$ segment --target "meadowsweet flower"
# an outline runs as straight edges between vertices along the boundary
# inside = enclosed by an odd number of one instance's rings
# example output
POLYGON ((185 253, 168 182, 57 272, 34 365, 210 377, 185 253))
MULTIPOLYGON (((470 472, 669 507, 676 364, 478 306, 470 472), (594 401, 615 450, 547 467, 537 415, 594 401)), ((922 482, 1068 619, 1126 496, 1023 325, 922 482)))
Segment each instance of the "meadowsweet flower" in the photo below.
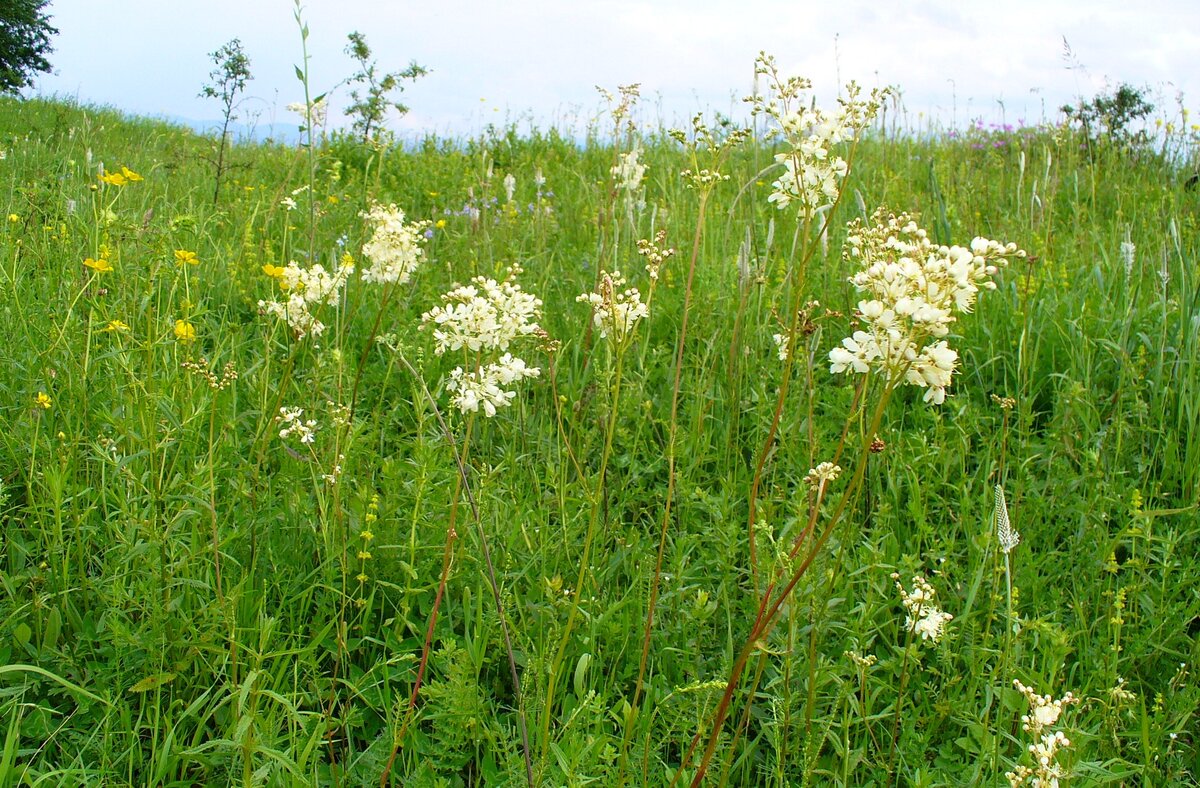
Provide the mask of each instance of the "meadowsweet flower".
POLYGON ((363 254, 372 264, 360 274, 364 282, 392 283, 403 284, 407 282, 424 256, 422 231, 430 225, 428 221, 405 223, 405 213, 394 204, 387 207, 376 205, 363 215, 374 227, 372 237, 362 248, 363 254))
POLYGON ((540 299, 522 290, 511 276, 502 283, 490 278, 475 277, 470 285, 456 287, 441 297, 445 305, 433 308, 422 315, 422 324, 431 326, 437 355, 465 348, 475 352, 483 350, 506 350, 515 339, 535 333, 542 303, 540 299))
POLYGON ((924 577, 916 576, 912 578, 912 591, 907 591, 899 580, 899 575, 894 573, 892 577, 900 594, 902 603, 907 613, 905 625, 909 631, 920 636, 923 641, 937 642, 943 636, 946 624, 953 619, 952 615, 943 611, 936 603, 936 592, 924 577))
POLYGON ((873 370, 886 374, 893 385, 900 382, 925 388, 924 401, 941 405, 958 363, 958 355, 944 339, 957 313, 970 312, 980 289, 995 289, 992 278, 1010 257, 1023 257, 1025 253, 1014 246, 976 237, 968 247, 934 245, 909 214, 884 216, 883 210, 876 212, 869 228, 857 219, 850 224, 844 254, 862 267, 849 281, 869 297, 858 302, 858 315, 867 330, 857 330, 829 353, 831 373, 864 373, 873 370))
POLYGON ((421 329, 431 325, 436 355, 465 349, 477 355, 474 368, 469 370, 460 366, 451 371, 446 387, 451 392, 453 405, 463 413, 473 413, 482 409, 487 417, 492 417, 516 397, 510 387, 523 379, 539 376, 540 370, 508 352, 509 345, 521 337, 545 335, 536 321, 540 316, 541 300, 521 289, 515 278, 522 269, 512 265, 504 282, 482 277, 475 277, 470 285, 456 287, 442 296, 443 304, 423 313, 421 329), (490 363, 484 363, 480 358, 501 351, 505 353, 490 363))
POLYGON ((627 283, 618 270, 611 273, 602 271, 596 292, 582 294, 575 298, 577 302, 590 304, 593 309, 593 323, 602 338, 610 336, 619 344, 627 337, 638 320, 645 318, 649 313, 648 306, 641 301, 640 293, 637 288, 623 288, 627 283))
POLYGON ((618 156, 618 163, 610 168, 610 173, 613 177, 617 189, 629 193, 637 191, 641 186, 646 170, 646 165, 640 162, 641 149, 636 147, 632 150, 618 156))
POLYGON ((805 477, 805 483, 811 487, 822 487, 834 481, 840 476, 842 469, 839 465, 834 464, 830 462, 822 462, 815 467, 809 470, 805 477))
POLYGON ((334 306, 340 304, 341 292, 354 269, 353 265, 343 262, 335 271, 329 272, 320 264, 314 264, 306 270, 293 261, 275 276, 288 297, 283 301, 273 301, 260 300, 257 305, 266 313, 286 320, 298 338, 320 335, 327 327, 313 314, 312 309, 323 305, 334 306))
POLYGON ((656 234, 654 240, 642 239, 637 240, 637 253, 646 259, 645 267, 651 281, 657 281, 659 277, 659 271, 669 258, 675 255, 676 249, 665 246, 666 238, 666 230, 659 230, 656 234))
POLYGON ((835 152, 836 146, 854 140, 867 126, 879 111, 886 91, 875 90, 864 100, 858 84, 851 82, 834 110, 823 111, 804 96, 813 86, 808 79, 797 77, 784 78, 780 75, 773 57, 761 52, 755 63, 756 74, 767 76, 771 89, 769 96, 756 94, 748 98, 755 114, 766 114, 777 122, 773 133, 783 138, 790 149, 775 155, 776 163, 785 170, 772 184, 773 192, 767 199, 779 209, 789 208, 794 202, 802 216, 811 217, 838 199, 841 185, 849 170, 848 162, 835 152))
POLYGON ((520 380, 540 376, 540 368, 528 367, 522 359, 514 357, 509 353, 505 353, 494 363, 488 364, 475 371, 466 371, 461 367, 453 369, 446 387, 452 394, 452 404, 464 413, 476 412, 482 407, 488 417, 495 416, 498 409, 509 405, 516 395, 515 391, 504 389, 520 380))
POLYGON ((1057 762, 1060 752, 1071 745, 1070 740, 1060 731, 1049 731, 1058 721, 1066 706, 1078 703, 1078 699, 1069 692, 1056 701, 1047 695, 1040 695, 1017 680, 1013 680, 1014 687, 1026 697, 1030 706, 1030 712, 1021 717, 1023 730, 1033 735, 1036 739, 1027 748, 1034 764, 1032 768, 1021 764, 1005 775, 1013 788, 1027 784, 1037 787, 1059 786, 1059 781, 1068 776, 1066 769, 1057 762))
POLYGON ((174 258, 177 267, 182 267, 186 265, 199 265, 199 260, 196 253, 191 251, 178 249, 174 251, 174 258))
POLYGON ((511 173, 505 175, 502 183, 505 191, 507 203, 512 203, 515 192, 516 184, 515 176, 511 173))
POLYGON ((772 339, 777 347, 777 357, 780 362, 788 360, 789 335, 782 333, 776 333, 772 335, 772 339))
POLYGON ((309 129, 323 127, 326 121, 328 105, 324 98, 309 104, 302 102, 292 102, 287 105, 286 109, 299 115, 303 120, 303 125, 309 129))
POLYGON ((179 342, 189 343, 195 341, 197 334, 194 325, 187 321, 179 319, 175 321, 173 331, 174 335, 179 342))
POLYGON ((275 420, 283 425, 279 432, 280 439, 287 440, 294 435, 301 444, 309 445, 315 442, 316 432, 319 427, 318 422, 312 419, 303 420, 303 409, 283 406, 275 420))
POLYGON ((296 209, 297 205, 296 201, 291 197, 285 197, 280 200, 280 205, 285 208, 288 212, 292 211, 296 209))
POLYGON ((84 266, 102 274, 112 272, 114 269, 110 261, 103 257, 96 259, 88 257, 83 262, 84 266))

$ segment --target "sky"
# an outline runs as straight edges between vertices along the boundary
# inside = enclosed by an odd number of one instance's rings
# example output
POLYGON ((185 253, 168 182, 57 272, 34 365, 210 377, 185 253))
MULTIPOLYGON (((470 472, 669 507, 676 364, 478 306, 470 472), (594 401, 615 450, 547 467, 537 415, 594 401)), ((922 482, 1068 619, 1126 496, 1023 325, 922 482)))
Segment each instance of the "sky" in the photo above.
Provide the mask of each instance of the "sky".
MULTIPOLYGON (((1059 107, 1125 82, 1144 88, 1165 118, 1177 115, 1179 98, 1193 110, 1200 104, 1200 4, 1194 0, 892 0, 490 0, 307 0, 301 13, 308 26, 309 81, 314 94, 330 91, 330 127, 349 124, 339 111, 348 104, 348 89, 337 85, 356 70, 345 50, 348 33, 362 31, 383 70, 400 70, 414 60, 432 72, 407 88, 401 99, 412 111, 388 123, 403 138, 473 136, 488 124, 580 130, 606 107, 595 86, 616 92, 618 85, 641 83, 640 120, 650 125, 682 126, 697 110, 743 116, 742 98, 752 90, 754 59, 761 49, 775 56, 783 73, 811 78, 818 102, 831 102, 845 80, 899 87, 904 121, 961 128, 978 117, 986 123, 1054 121, 1059 107)), ((291 0, 52 0, 46 9, 58 31, 50 58, 55 73, 38 78, 34 93, 65 96, 134 113, 205 123, 221 118, 218 102, 197 96, 214 67, 209 53, 236 36, 249 57, 253 76, 239 110, 244 123, 294 123, 285 105, 304 98, 294 67, 302 62, 301 39, 291 0)))

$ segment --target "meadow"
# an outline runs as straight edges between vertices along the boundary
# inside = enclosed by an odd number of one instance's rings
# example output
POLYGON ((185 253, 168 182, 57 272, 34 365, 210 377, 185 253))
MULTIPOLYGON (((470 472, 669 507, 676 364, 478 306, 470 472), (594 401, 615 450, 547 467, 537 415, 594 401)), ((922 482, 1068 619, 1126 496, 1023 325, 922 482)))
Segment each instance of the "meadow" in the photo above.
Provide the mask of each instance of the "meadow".
POLYGON ((1196 785, 1200 585, 1200 227, 1200 191, 1188 185, 1200 136, 1185 116, 1164 119, 1153 141, 1134 141, 1066 125, 903 132, 894 96, 864 94, 821 112, 764 60, 760 112, 749 130, 710 118, 678 132, 638 124, 636 89, 613 94, 585 140, 500 125, 467 140, 423 139, 406 147, 345 132, 307 135, 305 144, 219 143, 176 126, 64 101, 0 98, 0 739, 2 785, 1196 785))

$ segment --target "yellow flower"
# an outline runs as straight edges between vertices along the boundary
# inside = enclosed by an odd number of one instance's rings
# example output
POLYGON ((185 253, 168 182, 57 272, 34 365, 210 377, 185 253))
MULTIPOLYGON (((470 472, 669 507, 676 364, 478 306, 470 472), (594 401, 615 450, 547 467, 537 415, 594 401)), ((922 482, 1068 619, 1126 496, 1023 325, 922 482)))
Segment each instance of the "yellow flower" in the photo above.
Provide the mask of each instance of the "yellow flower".
POLYGON ((87 258, 83 261, 83 265, 94 270, 98 273, 106 273, 114 271, 112 264, 102 256, 100 259, 87 258))
POLYGON ((262 268, 263 273, 272 278, 279 278, 284 274, 285 268, 269 264, 264 264, 262 268))
POLYGON ((353 256, 349 252, 345 252, 342 256, 340 260, 340 264, 342 268, 350 268, 354 266, 355 260, 353 256))
POLYGON ((182 267, 186 264, 195 265, 199 265, 199 260, 195 252, 177 249, 173 252, 177 267, 182 267))
POLYGON ((35 406, 47 410, 51 408, 53 403, 52 400, 45 392, 39 391, 39 393, 35 396, 34 401, 35 406))
POLYGON ((339 198, 335 195, 330 194, 327 198, 327 202, 332 205, 338 204, 339 198))
POLYGON ((20 219, 19 215, 15 213, 10 213, 8 216, 8 220, 11 222, 18 222, 20 219))
POLYGON ((196 338, 196 329, 191 323, 184 320, 176 320, 174 326, 174 334, 177 339, 182 342, 193 342, 196 338))
POLYGON ((122 165, 120 174, 130 182, 135 182, 142 181, 144 178, 137 173, 122 165))
POLYGON ((114 319, 109 321, 105 327, 101 329, 101 332, 124 332, 130 330, 130 327, 122 321, 118 319, 114 319))
POLYGON ((356 579, 361 583, 365 583, 369 578, 367 574, 364 572, 357 575, 356 579))
POLYGON ((435 222, 435 227, 438 229, 443 229, 446 227, 447 223, 445 219, 440 219, 435 222))
POLYGON ((126 185, 129 181, 125 176, 120 173, 109 173, 102 176, 98 176, 100 181, 106 184, 120 187, 126 185))

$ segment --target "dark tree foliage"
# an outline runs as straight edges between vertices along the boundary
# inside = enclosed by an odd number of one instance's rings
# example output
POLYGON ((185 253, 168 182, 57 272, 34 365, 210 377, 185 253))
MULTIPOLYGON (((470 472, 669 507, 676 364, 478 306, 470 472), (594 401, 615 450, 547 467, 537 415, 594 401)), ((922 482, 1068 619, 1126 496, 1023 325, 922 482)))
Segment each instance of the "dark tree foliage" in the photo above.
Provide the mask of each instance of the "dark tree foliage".
POLYGON ((51 65, 46 58, 53 50, 49 40, 59 31, 48 23, 50 18, 43 11, 49 0, 0 0, 0 93, 15 93, 32 83, 33 76, 37 73, 50 71, 51 65))
POLYGON ((1088 138, 1096 138, 1103 135, 1115 141, 1126 142, 1140 141, 1130 127, 1133 122, 1149 115, 1155 106, 1146 100, 1145 90, 1123 83, 1114 92, 1099 94, 1089 102, 1081 101, 1078 107, 1066 105, 1061 108, 1068 118, 1080 124, 1088 138))
POLYGON ((428 69, 413 62, 404 70, 388 73, 380 73, 363 34, 356 31, 349 34, 346 52, 358 62, 360 70, 347 81, 366 89, 352 88, 351 93, 352 104, 345 110, 345 114, 354 118, 353 126, 356 132, 360 133, 365 143, 382 129, 388 110, 393 109, 402 116, 408 112, 408 107, 402 103, 388 100, 389 94, 403 92, 402 81, 413 81, 428 74, 428 69))

